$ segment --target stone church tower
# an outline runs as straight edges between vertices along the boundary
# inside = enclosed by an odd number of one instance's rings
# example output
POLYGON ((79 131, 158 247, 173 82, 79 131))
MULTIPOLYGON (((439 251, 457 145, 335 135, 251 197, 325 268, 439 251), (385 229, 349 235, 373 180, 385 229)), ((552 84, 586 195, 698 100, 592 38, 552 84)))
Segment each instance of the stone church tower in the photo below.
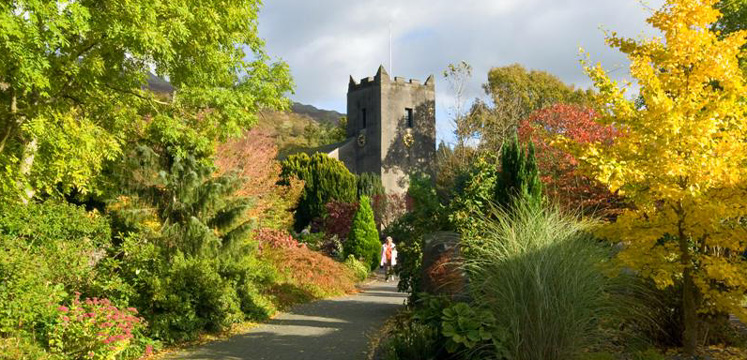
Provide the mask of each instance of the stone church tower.
POLYGON ((418 80, 408 80, 398 77, 391 79, 382 65, 375 76, 362 79, 358 84, 351 76, 347 96, 348 140, 328 155, 344 162, 350 171, 357 174, 368 172, 380 175, 387 193, 403 194, 408 189, 408 175, 417 172, 423 172, 433 176, 436 150, 435 103, 435 82, 432 74, 422 85, 418 80))

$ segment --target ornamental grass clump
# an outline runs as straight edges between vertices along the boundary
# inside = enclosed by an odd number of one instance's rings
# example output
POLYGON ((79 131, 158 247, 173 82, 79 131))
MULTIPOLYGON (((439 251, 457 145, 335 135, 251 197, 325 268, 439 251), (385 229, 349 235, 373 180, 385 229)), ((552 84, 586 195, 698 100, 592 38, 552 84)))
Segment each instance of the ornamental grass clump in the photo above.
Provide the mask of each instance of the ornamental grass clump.
POLYGON ((484 220, 487 235, 478 243, 465 261, 465 268, 470 278, 470 289, 475 303, 493 314, 499 327, 508 330, 504 345, 508 350, 511 358, 517 360, 572 359, 586 347, 594 344, 599 322, 609 308, 605 293, 610 283, 600 270, 606 258, 605 252, 586 231, 589 224, 555 210, 519 203, 508 213, 497 209, 495 214, 484 220))

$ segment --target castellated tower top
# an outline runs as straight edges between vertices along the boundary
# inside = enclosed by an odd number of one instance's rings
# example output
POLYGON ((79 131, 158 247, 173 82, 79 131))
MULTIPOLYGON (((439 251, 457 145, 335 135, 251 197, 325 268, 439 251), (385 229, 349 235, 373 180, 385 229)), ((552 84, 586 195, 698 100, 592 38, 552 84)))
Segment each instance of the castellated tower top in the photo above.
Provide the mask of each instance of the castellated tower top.
POLYGON ((380 66, 375 76, 365 78, 358 82, 350 77, 347 99, 347 132, 348 140, 329 155, 344 162, 350 171, 357 174, 370 173, 380 175, 387 193, 405 193, 409 185, 409 176, 415 173, 427 173, 432 175, 436 149, 435 110, 435 81, 433 75, 429 76, 423 84, 418 80, 397 77, 391 78, 384 68, 380 66))
POLYGON ((379 85, 391 83, 401 84, 406 86, 419 87, 423 87, 433 89, 435 88, 435 83, 434 76, 430 75, 422 85, 418 79, 410 79, 408 80, 402 77, 395 77, 392 80, 384 67, 381 64, 375 76, 361 79, 360 82, 356 82, 354 78, 350 76, 348 92, 379 85))

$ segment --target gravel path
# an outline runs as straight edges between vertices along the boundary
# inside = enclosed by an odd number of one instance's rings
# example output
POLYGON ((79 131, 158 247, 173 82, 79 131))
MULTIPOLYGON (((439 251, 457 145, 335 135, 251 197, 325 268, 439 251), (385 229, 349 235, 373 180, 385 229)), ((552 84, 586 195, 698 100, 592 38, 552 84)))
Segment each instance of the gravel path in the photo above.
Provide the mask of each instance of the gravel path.
POLYGON ((365 359, 370 335, 374 333, 386 318, 391 316, 403 305, 406 295, 397 291, 395 282, 374 281, 364 287, 362 293, 295 306, 290 313, 282 313, 267 323, 254 328, 245 334, 235 336, 225 341, 215 342, 199 348, 171 355, 168 359, 232 359, 271 360, 348 360, 365 359))

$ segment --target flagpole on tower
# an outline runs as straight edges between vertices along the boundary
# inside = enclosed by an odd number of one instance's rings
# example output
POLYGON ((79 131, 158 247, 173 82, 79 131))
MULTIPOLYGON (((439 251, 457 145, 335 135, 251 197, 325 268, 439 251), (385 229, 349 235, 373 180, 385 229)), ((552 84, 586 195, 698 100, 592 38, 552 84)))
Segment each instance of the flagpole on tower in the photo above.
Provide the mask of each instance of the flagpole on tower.
POLYGON ((394 72, 392 60, 392 33, 391 20, 389 23, 389 70, 391 74, 394 74, 394 72))

